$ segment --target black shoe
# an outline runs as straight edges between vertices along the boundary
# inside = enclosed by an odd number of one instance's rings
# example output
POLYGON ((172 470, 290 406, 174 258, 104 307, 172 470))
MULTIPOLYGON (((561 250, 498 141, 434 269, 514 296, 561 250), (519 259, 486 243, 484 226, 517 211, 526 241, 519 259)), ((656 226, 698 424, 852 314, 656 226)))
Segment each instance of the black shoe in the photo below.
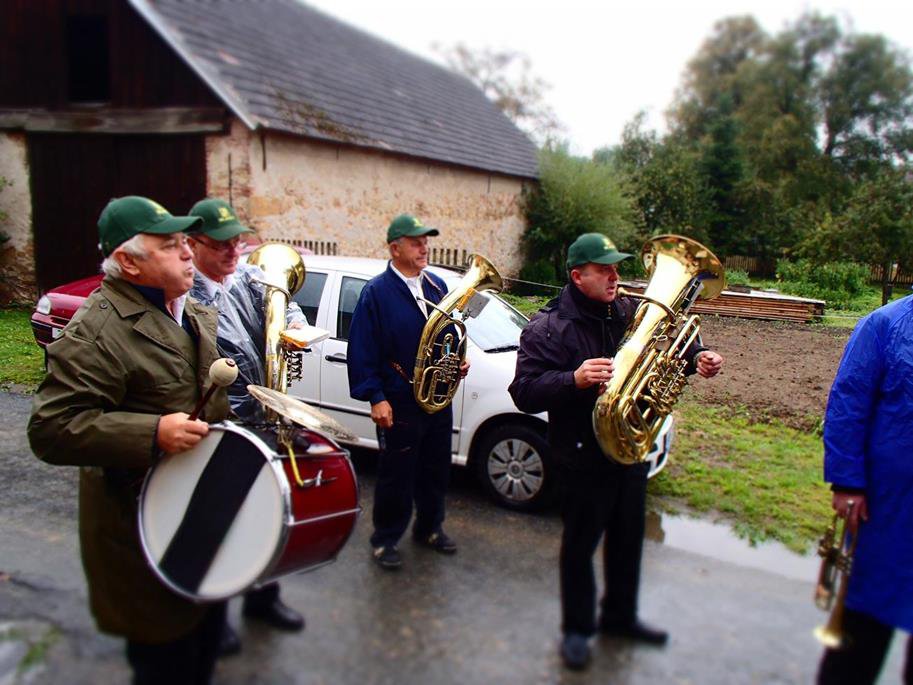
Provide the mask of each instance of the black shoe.
POLYGON ((649 644, 657 645, 661 646, 666 644, 668 640, 668 633, 660 629, 652 627, 645 623, 636 619, 633 623, 625 624, 614 624, 605 622, 601 622, 599 628, 600 632, 605 635, 625 638, 649 644))
POLYGON ((252 603, 245 602, 242 613, 244 617, 261 621, 275 628, 291 632, 301 631, 305 626, 305 619, 301 614, 285 604, 277 597, 266 604, 252 603))
POLYGON ((375 547, 373 550, 373 560, 381 567, 387 570, 392 570, 399 569, 402 565, 402 560, 399 551, 396 546, 389 546, 375 547))
POLYGON ((567 633, 563 638, 560 649, 560 654, 566 667, 572 670, 583 670, 588 666, 591 653, 587 637, 578 633, 567 633))
POLYGON ((233 656, 241 652, 241 642, 238 634, 226 620, 220 639, 218 653, 218 658, 233 656))
POLYGON ((413 536, 414 541, 418 544, 443 554, 451 555, 457 553, 457 544, 448 536, 442 531, 440 531, 424 537, 418 536, 413 536))

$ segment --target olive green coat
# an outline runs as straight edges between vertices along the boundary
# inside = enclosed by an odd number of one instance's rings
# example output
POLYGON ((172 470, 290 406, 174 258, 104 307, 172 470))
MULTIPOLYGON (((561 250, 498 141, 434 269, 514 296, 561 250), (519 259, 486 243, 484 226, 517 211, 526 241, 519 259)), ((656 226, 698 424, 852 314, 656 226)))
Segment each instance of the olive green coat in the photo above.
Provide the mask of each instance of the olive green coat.
MULTIPOLYGON (((99 290, 91 295, 69 323, 62 338, 48 346, 48 373, 35 398, 27 434, 36 457, 51 464, 81 466, 79 500, 79 525, 83 564, 88 581, 90 605, 100 630, 140 642, 155 643, 173 640, 190 631, 204 615, 206 609, 172 593, 154 575, 141 551, 137 519, 137 499, 144 476, 155 460, 157 423, 161 415, 180 411, 190 413, 208 386, 208 367, 219 356, 216 346, 217 312, 188 299, 184 311, 200 338, 196 347, 190 335, 125 281, 105 277, 99 290)), ((211 397, 202 416, 216 422, 226 417, 229 405, 223 389, 211 397)))

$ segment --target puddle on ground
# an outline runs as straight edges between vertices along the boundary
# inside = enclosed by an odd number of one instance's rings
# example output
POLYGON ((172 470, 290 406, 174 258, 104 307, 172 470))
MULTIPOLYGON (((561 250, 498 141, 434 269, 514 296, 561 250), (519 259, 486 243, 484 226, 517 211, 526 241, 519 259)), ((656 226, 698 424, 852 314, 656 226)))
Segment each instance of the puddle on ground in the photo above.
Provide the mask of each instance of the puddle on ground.
POLYGON ((646 534, 647 539, 678 549, 747 567, 771 572, 790 578, 815 583, 818 576, 820 560, 815 554, 799 555, 777 542, 763 542, 753 546, 745 539, 738 537, 728 525, 703 520, 647 511, 646 534))

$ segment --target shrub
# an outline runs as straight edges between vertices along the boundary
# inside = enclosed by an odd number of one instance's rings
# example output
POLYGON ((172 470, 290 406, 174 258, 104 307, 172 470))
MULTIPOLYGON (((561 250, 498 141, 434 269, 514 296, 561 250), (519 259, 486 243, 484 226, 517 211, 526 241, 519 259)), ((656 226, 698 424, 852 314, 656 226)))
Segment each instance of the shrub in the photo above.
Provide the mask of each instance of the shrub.
POLYGON ((528 225, 523 241, 528 263, 551 262, 554 275, 547 281, 564 280, 564 262, 568 245, 582 233, 593 232, 606 233, 622 251, 634 242, 634 213, 625 192, 622 175, 610 166, 598 164, 589 159, 576 157, 559 147, 548 147, 540 151, 540 182, 524 191, 524 209, 528 225))
POLYGON ((553 292, 552 288, 546 288, 533 284, 563 285, 565 281, 557 278, 554 267, 550 261, 545 259, 530 261, 523 265, 517 278, 530 283, 524 283, 513 281, 508 282, 510 293, 517 295, 540 295, 553 292))
POLYGON ((726 269, 726 280, 728 285, 743 285, 747 286, 751 285, 748 272, 744 270, 732 269, 726 269))
POLYGON ((864 293, 870 269, 864 265, 852 262, 832 262, 816 264, 807 259, 791 260, 779 260, 777 267, 777 277, 784 292, 798 296, 824 300, 833 306, 845 306, 864 293))

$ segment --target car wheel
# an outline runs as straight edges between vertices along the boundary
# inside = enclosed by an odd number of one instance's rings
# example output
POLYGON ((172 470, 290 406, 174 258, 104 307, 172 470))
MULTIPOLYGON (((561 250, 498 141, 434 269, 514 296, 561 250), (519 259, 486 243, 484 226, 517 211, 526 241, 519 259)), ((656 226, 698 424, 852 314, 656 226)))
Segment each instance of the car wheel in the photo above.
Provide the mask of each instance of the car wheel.
POLYGON ((494 428, 484 435, 479 444, 474 461, 477 475, 488 493, 501 505, 507 508, 524 511, 537 509, 549 501, 554 482, 554 475, 548 445, 543 434, 531 426, 522 424, 509 424, 494 428))

